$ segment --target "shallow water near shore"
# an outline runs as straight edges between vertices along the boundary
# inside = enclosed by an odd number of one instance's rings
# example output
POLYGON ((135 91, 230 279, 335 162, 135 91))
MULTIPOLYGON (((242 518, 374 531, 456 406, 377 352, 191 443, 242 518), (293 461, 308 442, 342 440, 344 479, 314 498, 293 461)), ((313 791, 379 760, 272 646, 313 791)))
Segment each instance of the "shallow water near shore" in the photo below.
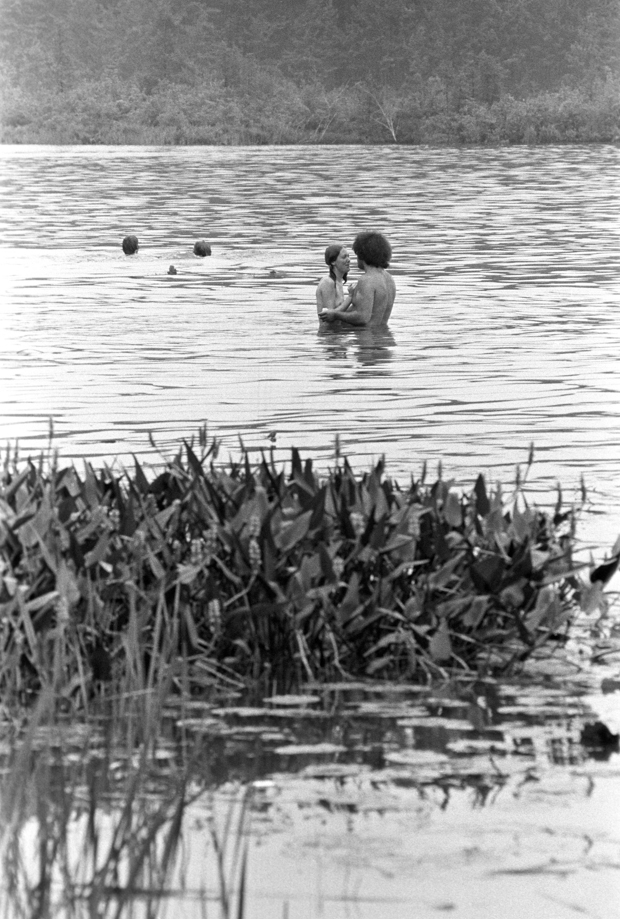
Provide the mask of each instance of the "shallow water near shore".
MULTIPOLYGON (((187 699, 167 708, 156 743, 146 757, 123 747, 106 751, 100 722, 79 725, 73 721, 36 732, 31 742, 37 757, 48 757, 55 765, 51 777, 28 792, 26 819, 13 838, 1 877, 6 917, 18 916, 18 893, 37 891, 37 853, 46 853, 50 916, 93 916, 92 890, 99 886, 100 916, 200 919, 204 916, 391 919, 430 918, 447 913, 467 919, 512 919, 526 914, 564 919, 576 915, 607 919, 620 891, 620 756, 617 743, 600 747, 587 741, 583 729, 601 719, 617 731, 620 727, 620 643, 598 636, 599 648, 608 650, 607 662, 593 666, 581 655, 596 629, 594 620, 553 656, 531 661, 519 679, 498 684, 488 679, 423 687, 347 682, 305 686, 295 695, 280 695, 250 705, 239 693, 223 691, 209 703, 187 699), (37 821, 42 821, 55 845, 35 846, 37 821), (106 875, 102 866, 118 857, 117 872, 106 875), (72 871, 63 875, 65 850, 69 851, 72 871), (137 871, 143 844, 148 857, 137 871), (179 821, 178 802, 186 801, 179 821), (114 840, 121 856, 112 856, 114 840)), ((1 784, 0 803, 7 813, 7 788, 1 784)))
MULTIPOLYGON (((531 493, 554 504, 559 480, 567 503, 578 499, 583 475, 589 498, 578 528, 580 547, 600 560, 620 531, 619 269, 618 147, 563 147, 506 149, 348 148, 0 148, 2 299, 0 310, 0 442, 19 443, 22 456, 48 449, 49 417, 61 461, 158 462, 171 453, 205 421, 225 453, 238 453, 240 436, 257 458, 262 449, 287 462, 292 445, 327 468, 335 442, 360 470, 385 453, 387 474, 406 483, 427 462, 469 488, 479 472, 509 487, 534 442, 531 493), (318 331, 314 295, 327 242, 351 242, 356 231, 371 225, 385 231, 393 245, 397 300, 389 330, 381 333, 318 331), (140 237, 140 253, 125 258, 119 243, 128 232, 140 237), (191 247, 199 237, 211 241, 212 257, 194 258, 191 247)), ((138 769, 137 813, 147 826, 170 789, 181 788, 188 750, 192 751, 178 857, 160 886, 136 885, 123 905, 110 881, 105 915, 163 917, 242 916, 246 919, 419 919, 446 914, 471 919, 582 915, 605 919, 620 894, 620 757, 615 747, 590 748, 582 742, 583 727, 599 720, 620 732, 620 667, 613 611, 607 622, 582 624, 561 653, 530 664, 520 681, 417 688, 369 685, 304 686, 302 697, 251 701, 236 693, 167 710, 159 743, 138 769)), ((135 754, 120 748, 106 761, 94 722, 38 735, 36 742, 67 780, 32 792, 21 831, 26 853, 33 853, 38 821, 49 819, 53 840, 64 822, 84 889, 59 916, 88 916, 88 870, 76 855, 88 852, 88 801, 92 787, 103 788, 94 812, 101 854, 121 820, 125 780, 136 769, 135 754)), ((18 899, 4 899, 0 916, 16 919, 18 899)), ((63 891, 60 868, 51 889, 63 891)))

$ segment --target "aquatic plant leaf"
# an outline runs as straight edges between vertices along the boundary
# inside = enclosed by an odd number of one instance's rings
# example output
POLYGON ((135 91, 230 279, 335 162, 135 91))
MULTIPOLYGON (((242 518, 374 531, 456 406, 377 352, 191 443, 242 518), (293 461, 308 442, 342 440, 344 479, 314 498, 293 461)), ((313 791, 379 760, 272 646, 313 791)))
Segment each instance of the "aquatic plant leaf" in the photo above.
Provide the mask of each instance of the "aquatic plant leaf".
POLYGON ((61 559, 59 563, 56 578, 56 587, 59 594, 67 604, 69 608, 73 607, 80 599, 81 593, 74 573, 68 566, 65 561, 61 559))
POLYGON ((205 474, 203 465, 196 455, 188 441, 184 441, 185 451, 190 469, 195 474, 197 478, 202 479, 205 474))
POLYGON ((35 514, 30 520, 22 525, 18 523, 14 524, 13 529, 15 530, 19 529, 19 537, 23 546, 30 547, 35 546, 40 539, 44 539, 48 531, 53 518, 52 508, 49 494, 46 490, 35 514))
POLYGON ((446 620, 442 620, 440 625, 432 636, 429 643, 429 652, 433 660, 439 662, 445 661, 451 658, 453 653, 449 630, 446 620))
POLYGON ((497 589, 504 569, 504 564, 502 560, 498 555, 486 557, 477 562, 472 568, 472 576, 485 587, 492 590, 497 589))
POLYGON ((394 664, 394 655, 389 655, 377 658, 370 662, 366 668, 366 675, 371 676, 382 671, 394 664))
POLYGON ((288 552, 307 535, 309 528, 312 515, 312 511, 306 511, 290 524, 284 525, 280 531, 274 535, 274 541, 276 546, 283 552, 288 552))
POLYGON ((385 494, 383 488, 379 486, 373 494, 374 502, 372 510, 375 520, 378 521, 389 514, 389 505, 385 494))
MULTIPOLYGON (((11 502, 12 499, 17 496, 23 484, 26 483, 30 475, 30 469, 26 468, 13 479, 3 490, 3 497, 6 502, 11 502)), ((26 501, 30 498, 26 489, 23 493, 23 499, 26 501)), ((16 509, 22 506, 22 502, 16 502, 16 509)))
POLYGON ((481 517, 486 517, 490 510, 490 503, 488 498, 484 476, 479 473, 474 488, 476 513, 481 517))
POLYGON ((157 526, 162 533, 164 532, 168 523, 175 514, 178 513, 178 508, 175 503, 161 510, 152 518, 152 522, 157 526))
POLYGON ((597 611, 606 609, 607 603, 603 589, 603 585, 600 581, 590 585, 584 585, 580 593, 579 602, 581 608, 586 614, 591 614, 597 611))
POLYGON ((489 606, 489 597, 485 595, 476 597, 471 601, 471 605, 469 609, 463 617, 463 623, 465 627, 475 629, 479 627, 489 606))
POLYGON ((104 560, 108 553, 110 538, 107 533, 103 533, 100 537, 97 543, 93 549, 85 554, 84 561, 86 567, 91 567, 104 560))
POLYGON ((360 606, 359 599, 360 578, 358 572, 353 572, 348 584, 346 593, 339 607, 338 613, 340 621, 345 621, 360 606))
POLYGON ((18 591, 16 597, 23 627, 28 643, 33 660, 37 660, 37 645, 35 629, 27 604, 25 604, 21 595, 18 591))
POLYGON ((85 464, 85 475, 82 494, 90 508, 95 508, 99 505, 101 498, 100 490, 97 479, 91 464, 87 462, 85 464))
POLYGON ((446 498, 443 511, 446 520, 450 526, 459 527, 463 524, 463 518, 460 500, 458 498, 453 492, 449 492, 446 498))
POLYGON ((315 495, 315 490, 313 482, 309 484, 305 476, 297 472, 292 476, 292 480, 298 488, 297 494, 301 503, 302 507, 307 507, 312 504, 312 500, 315 495))
POLYGON ((508 608, 521 608, 525 601, 525 595, 523 589, 528 582, 523 578, 518 581, 508 586, 501 591, 500 598, 503 605, 508 608))
POLYGON ((437 604, 434 608, 434 612, 437 617, 449 620, 459 615, 465 611, 470 609, 472 601, 469 597, 456 597, 437 604))
POLYGON ((188 604, 183 604, 183 614, 189 640, 191 646, 195 649, 199 647, 199 636, 195 621, 190 608, 188 604))
POLYGON ((306 593, 311 590, 313 585, 321 572, 321 563, 317 554, 312 556, 304 556, 298 572, 296 576, 304 593, 306 593))
POLYGON ((299 452, 297 448, 293 447, 291 451, 292 479, 298 476, 303 479, 303 472, 301 460, 299 452))
POLYGON ((428 580, 428 585, 431 590, 438 590, 446 587, 451 581, 455 575, 455 571, 461 563, 462 557, 460 553, 449 560, 438 569, 430 574, 428 580))
POLYGON ((191 585, 203 568, 201 565, 185 565, 179 564, 177 567, 177 583, 187 585, 191 585))
POLYGON ((147 554, 148 559, 151 570, 154 576, 159 580, 163 580, 166 576, 166 572, 164 568, 153 552, 150 549, 147 554))
MULTIPOLYGON (((30 600, 25 603, 25 609, 30 613, 35 613, 49 606, 57 600, 59 593, 57 590, 53 590, 30 600)), ((0 609, 4 609, 4 607, 0 607, 0 609)))
POLYGON ((542 570, 549 560, 550 556, 548 552, 539 550, 532 547, 530 550, 530 557, 533 571, 542 570))
POLYGON ((401 643, 405 637, 404 635, 398 632, 386 634, 367 650, 364 653, 365 658, 376 653, 376 652, 392 645, 401 643))
POLYGON ((535 607, 525 618, 525 626, 531 632, 535 630, 546 621, 552 621, 560 611, 556 591, 551 585, 542 588, 538 595, 535 607))
POLYGON ((134 470, 135 474, 134 481, 135 485, 140 493, 144 495, 148 493, 149 489, 149 483, 137 458, 134 454, 133 456, 134 460, 134 470))
POLYGON ((312 514, 309 526, 309 530, 316 530, 323 527, 325 516, 325 506, 327 490, 324 486, 319 491, 315 493, 311 508, 312 506, 312 514))
POLYGON ((336 576, 333 565, 332 557, 322 541, 318 547, 318 555, 321 573, 326 580, 333 580, 336 576))
POLYGON ((37 533, 37 538, 39 550, 49 569, 56 575, 57 570, 57 562, 55 553, 51 551, 46 542, 37 533))

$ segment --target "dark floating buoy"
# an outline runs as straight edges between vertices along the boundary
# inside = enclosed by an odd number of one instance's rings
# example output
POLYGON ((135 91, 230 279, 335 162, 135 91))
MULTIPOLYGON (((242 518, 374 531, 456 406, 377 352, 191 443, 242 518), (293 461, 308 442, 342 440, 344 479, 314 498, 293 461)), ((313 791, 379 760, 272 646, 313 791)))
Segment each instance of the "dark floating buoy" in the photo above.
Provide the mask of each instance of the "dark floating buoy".
POLYGON ((177 270, 174 265, 170 265, 167 273, 170 275, 175 275, 177 274, 177 270))
POLYGON ((201 257, 210 256, 211 254, 211 246, 204 240, 199 240, 195 242, 193 250, 194 254, 201 257))
POLYGON ((122 242, 122 246, 123 252, 127 255, 131 255, 135 254, 138 250, 139 246, 138 238, 134 235, 129 235, 124 238, 122 242))
POLYGON ((274 278, 281 278, 285 277, 284 272, 274 269, 271 269, 269 272, 269 277, 274 278))

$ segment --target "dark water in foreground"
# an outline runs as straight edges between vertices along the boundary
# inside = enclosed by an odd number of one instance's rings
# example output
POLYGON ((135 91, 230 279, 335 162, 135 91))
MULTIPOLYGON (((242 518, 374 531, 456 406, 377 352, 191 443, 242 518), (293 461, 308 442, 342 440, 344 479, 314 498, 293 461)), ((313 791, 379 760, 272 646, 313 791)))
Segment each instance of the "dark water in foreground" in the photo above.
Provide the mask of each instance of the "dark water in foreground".
MULTIPOLYGON (((509 485, 534 440, 533 491, 546 499, 559 478, 570 501, 584 475, 592 501, 580 532, 599 558, 620 531, 619 283, 618 147, 576 147, 464 150, 349 148, 263 149, 0 148, 2 295, 0 315, 0 440, 20 441, 23 454, 47 446, 49 416, 63 458, 158 460, 149 432, 166 453, 204 421, 234 454, 240 434, 248 448, 272 448, 283 461, 293 444, 327 465, 336 435, 358 469, 385 452, 388 474, 399 478, 442 460, 445 473, 469 485, 480 471, 509 485), (314 292, 327 242, 351 242, 356 230, 372 225, 385 231, 393 243, 398 298, 388 335, 317 334, 314 292), (142 241, 138 256, 125 258, 119 241, 131 231, 142 241), (203 261, 192 256, 193 241, 208 237, 214 254, 203 261)), ((600 718, 619 731, 620 667, 608 622, 610 642, 604 665, 588 665, 593 639, 586 628, 559 659, 535 665, 520 684, 420 691, 366 687, 307 688, 313 700, 282 700, 251 710, 238 698, 170 714, 168 732, 145 764, 146 781, 136 812, 156 804, 178 771, 180 751, 198 743, 199 755, 189 791, 196 796, 183 819, 182 843, 162 901, 144 888, 119 915, 176 919, 236 915, 235 894, 226 913, 222 884, 238 890, 240 871, 234 840, 248 839, 246 919, 403 919, 451 915, 464 919, 562 919, 579 915, 608 919, 620 895, 620 760, 617 752, 595 755, 579 741, 584 725, 600 718)), ((70 727, 54 736, 68 768, 76 764, 72 808, 60 793, 49 806, 64 814, 76 876, 89 877, 77 854, 88 850, 88 781, 79 770, 101 763, 95 727, 70 727)), ((120 754, 104 773, 108 786, 95 820, 102 853, 119 823, 122 780, 136 763, 120 754)), ((33 793, 23 830, 25 878, 32 865, 40 808, 33 793)), ((5 898, 6 919, 26 914, 5 898)), ((115 915, 117 899, 111 890, 106 915, 115 915)), ((88 916, 86 904, 62 915, 88 916)), ((54 839, 62 822, 54 810, 54 839)))

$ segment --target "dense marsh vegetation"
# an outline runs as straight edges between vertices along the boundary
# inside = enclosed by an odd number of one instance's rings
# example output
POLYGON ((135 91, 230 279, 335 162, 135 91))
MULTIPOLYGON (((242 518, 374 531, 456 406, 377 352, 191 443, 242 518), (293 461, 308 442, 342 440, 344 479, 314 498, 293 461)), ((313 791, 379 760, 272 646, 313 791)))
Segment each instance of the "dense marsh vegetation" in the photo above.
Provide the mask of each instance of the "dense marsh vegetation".
POLYGON ((219 144, 376 143, 478 144, 613 141, 620 137, 620 10, 615 0, 386 0, 379 5, 372 0, 228 0, 220 7, 193 0, 8 0, 2 6, 0 36, 1 138, 4 143, 219 144))
POLYGON ((255 692, 292 691, 303 681, 366 677, 425 682, 451 673, 509 673, 545 642, 561 638, 579 603, 587 609, 601 601, 600 586, 581 579, 573 564, 574 509, 562 507, 561 494, 552 514, 528 505, 520 481, 508 498, 497 488, 490 493, 480 475, 470 494, 462 495, 442 475, 430 486, 422 477, 403 488, 385 476, 382 462, 360 477, 336 454, 334 467, 322 477, 293 450, 291 470, 278 469, 268 456, 253 465, 247 456, 218 465, 216 443, 208 444, 204 429, 197 444, 187 443, 158 475, 147 475, 137 461, 133 473, 59 467, 52 457, 42 463, 5 461, 0 496, 0 537, 2 644, 0 691, 9 709, 47 690, 68 709, 87 709, 97 687, 108 686, 112 693, 132 693, 164 686, 167 692, 199 696, 224 683, 255 692))
MULTIPOLYGON (((252 463, 246 451, 224 463, 204 428, 159 470, 102 468, 61 466, 54 451, 34 462, 7 451, 0 471, 0 692, 2 696, 3 773, 0 788, 0 883, 5 916, 156 916, 170 898, 184 914, 183 896, 226 919, 245 916, 253 783, 218 789, 218 759, 228 736, 234 746, 255 727, 226 728, 225 713, 262 714, 247 704, 266 699, 303 715, 305 705, 323 702, 328 711, 311 711, 316 749, 329 755, 346 748, 316 739, 340 729, 329 699, 330 688, 363 685, 425 683, 437 703, 466 706, 475 733, 460 743, 464 750, 510 752, 473 698, 497 699, 497 675, 515 674, 525 660, 540 658, 563 643, 577 610, 604 609, 603 583, 617 566, 617 556, 593 573, 574 562, 576 509, 563 506, 561 491, 551 512, 529 505, 524 486, 534 453, 509 494, 489 489, 481 475, 466 494, 442 477, 428 485, 424 473, 402 486, 386 477, 382 462, 360 476, 336 450, 332 467, 321 475, 293 449, 290 466, 278 468, 270 455, 252 463), (198 801, 201 889, 186 891, 188 815, 198 801), (310 687, 313 696, 276 694, 310 687)), ((390 755, 425 771, 424 783, 444 782, 446 788, 480 781, 486 791, 507 781, 509 773, 489 758, 490 776, 448 770, 444 756, 416 750, 393 751, 390 755), (429 764, 437 759, 444 770, 428 776, 429 764)), ((271 744, 289 741, 280 752, 306 750, 272 729, 271 744)), ((352 768, 329 762, 325 775, 352 768)))

